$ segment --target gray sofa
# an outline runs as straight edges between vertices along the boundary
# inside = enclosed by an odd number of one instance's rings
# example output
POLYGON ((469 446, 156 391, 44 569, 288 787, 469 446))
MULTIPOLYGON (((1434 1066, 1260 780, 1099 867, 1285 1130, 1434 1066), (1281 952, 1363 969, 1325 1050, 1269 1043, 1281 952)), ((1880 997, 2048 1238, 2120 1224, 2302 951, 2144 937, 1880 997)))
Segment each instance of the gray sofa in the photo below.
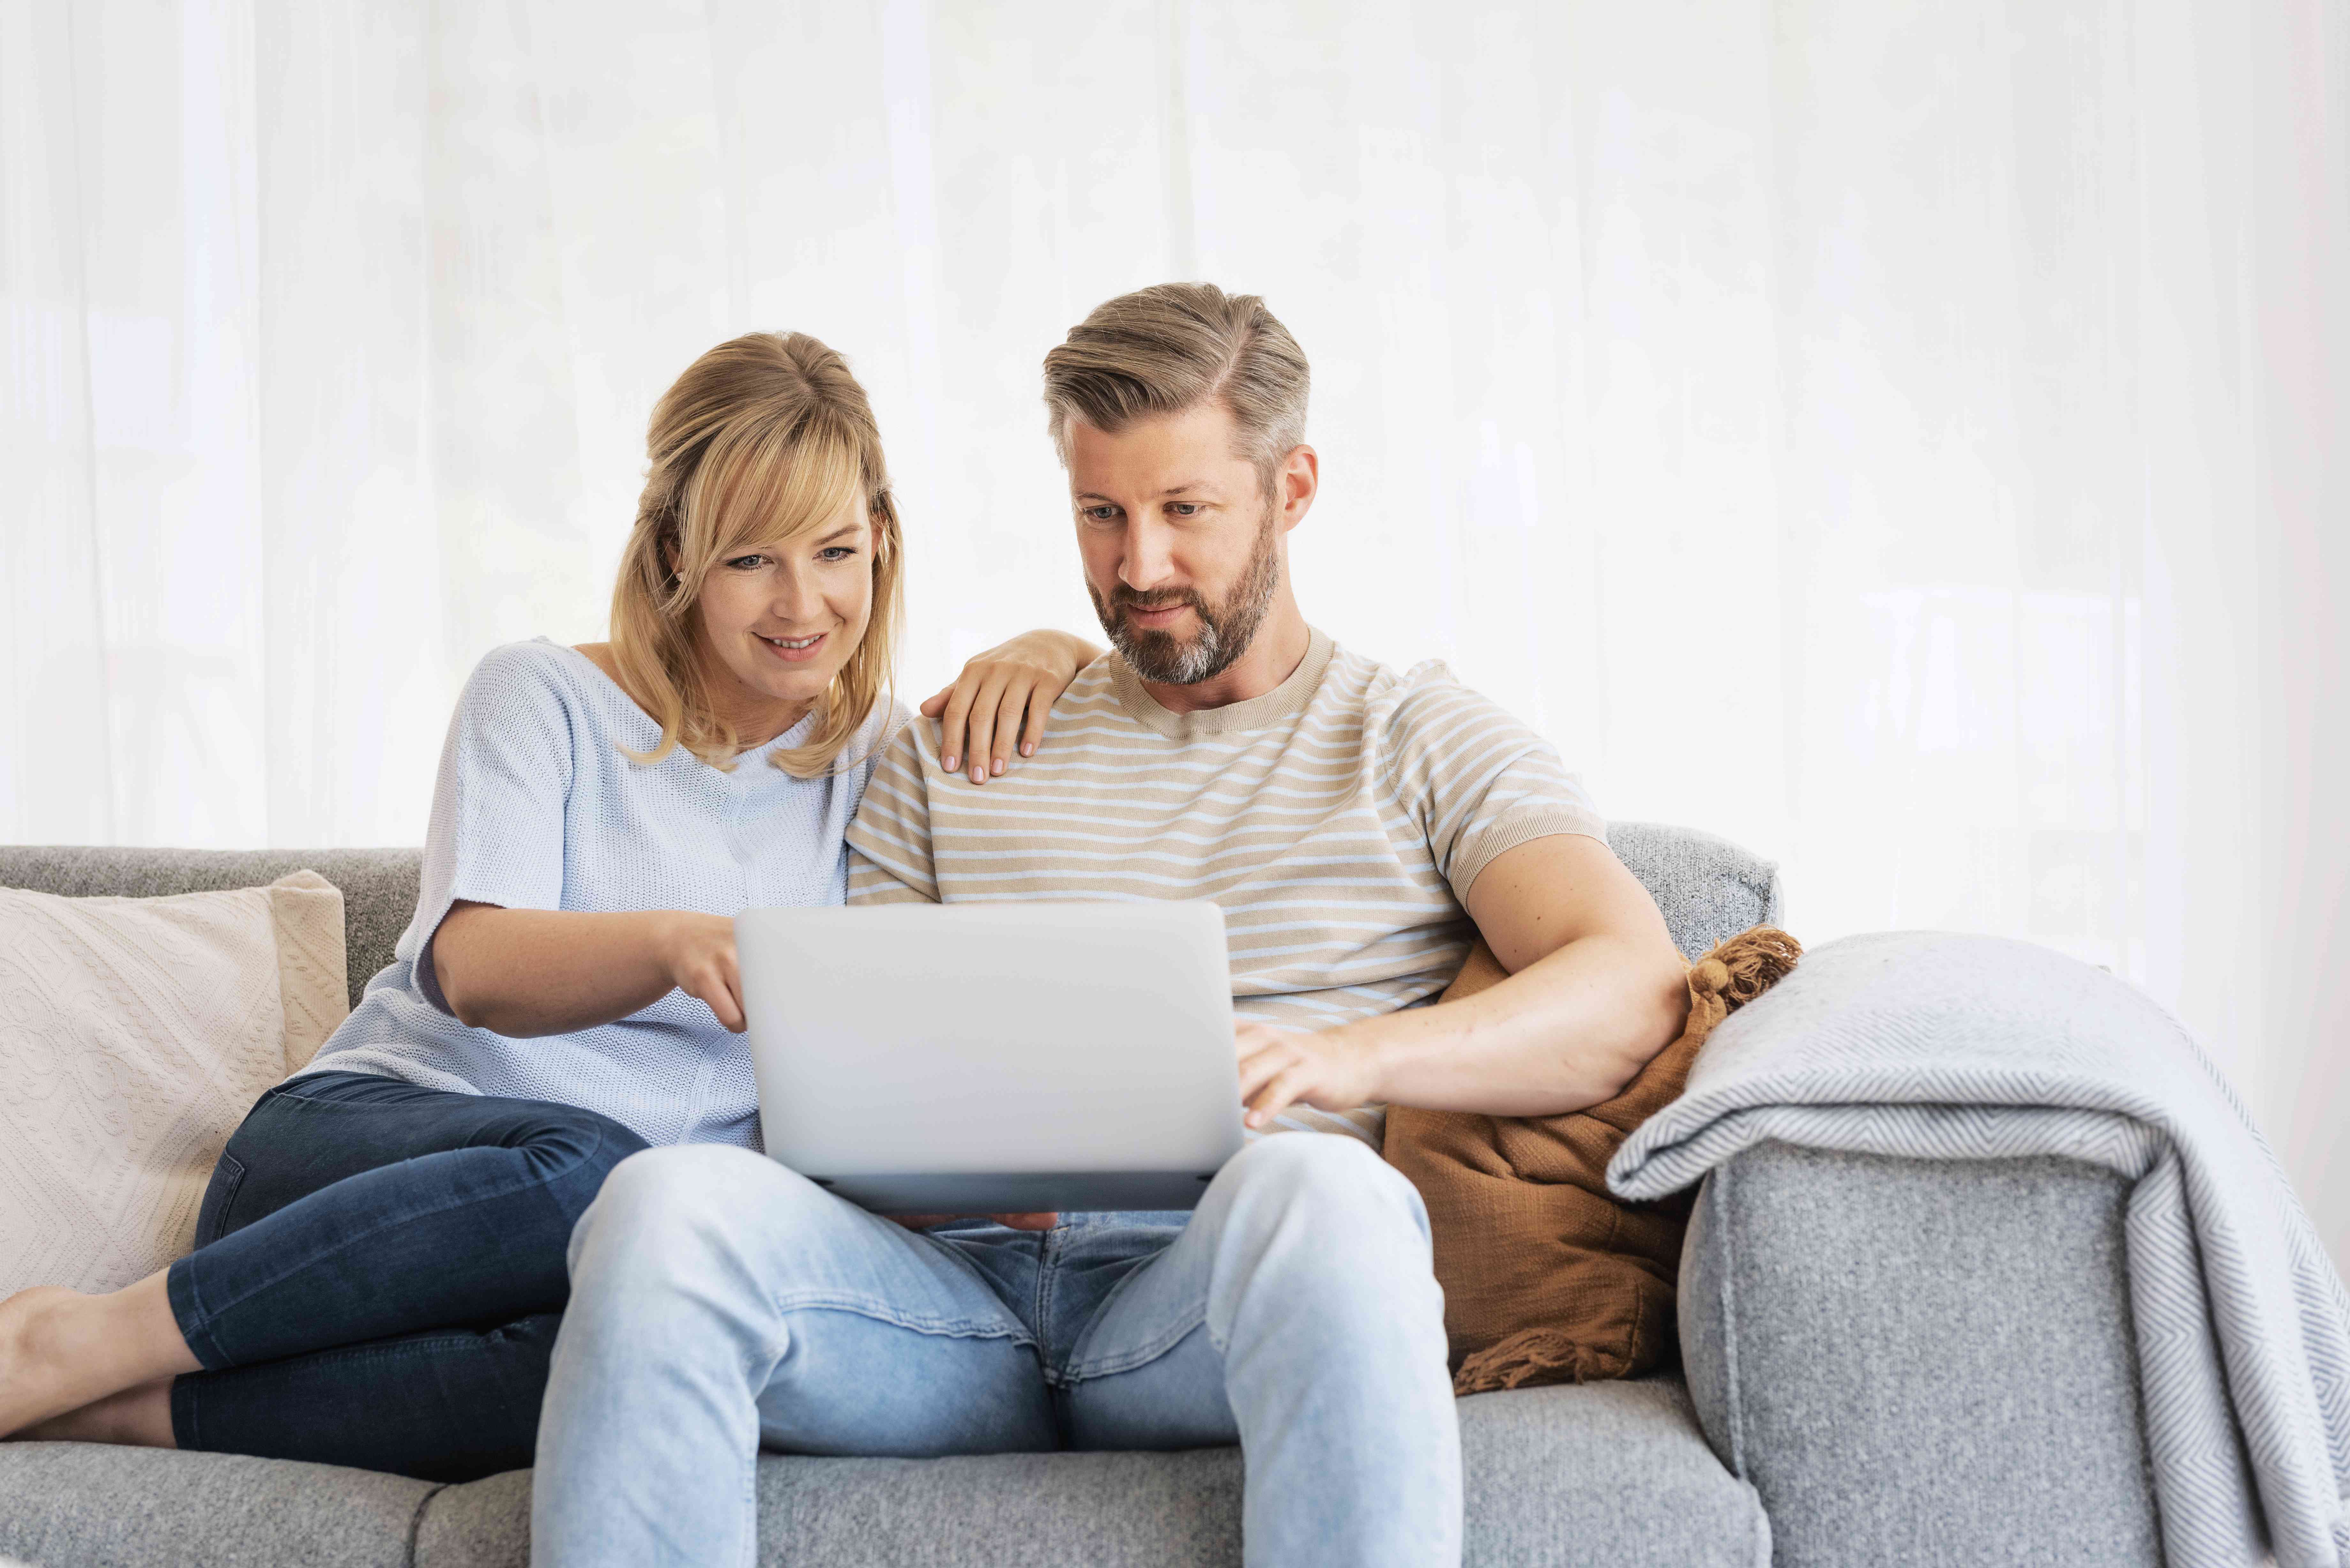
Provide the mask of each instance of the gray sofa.
MULTIPOLYGON (((1488 1394, 1461 1401, 1469 1565, 1602 1564, 1617 1568, 1908 1563, 2132 1564, 2159 1562, 2126 1288, 2121 1179, 2072 1161, 1920 1162, 1762 1146, 1717 1170, 1701 1189, 1681 1271, 1682 1370, 1631 1382, 1488 1394)), ((280 1563, 477 1568, 527 1561, 528 1472, 453 1486, 291 1461, 64 1444, 0 1444, 0 1554, 47 1568, 280 1563)), ((762 1563, 856 1568, 1083 1564, 1090 1568, 1174 1568, 1239 1562, 1240 1457, 1222 1449, 1168 1453, 1061 1453, 910 1461, 764 1456, 760 1468, 762 1563)), ((239 852, 0 847, 0 885, 75 895, 150 895, 255 885, 307 865, 344 889, 353 993, 385 963, 416 898, 415 851, 239 852)), ((1776 869, 1724 841, 1685 829, 1625 823, 1610 832, 1615 849, 1655 895, 1685 953, 1778 914, 1776 869)))

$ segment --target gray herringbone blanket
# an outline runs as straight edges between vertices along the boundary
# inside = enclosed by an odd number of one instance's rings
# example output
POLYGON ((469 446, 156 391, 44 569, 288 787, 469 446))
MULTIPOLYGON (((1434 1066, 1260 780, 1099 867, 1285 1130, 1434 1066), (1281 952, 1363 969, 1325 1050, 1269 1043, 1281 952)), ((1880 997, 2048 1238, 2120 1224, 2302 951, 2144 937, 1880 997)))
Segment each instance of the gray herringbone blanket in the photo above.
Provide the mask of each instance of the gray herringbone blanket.
POLYGON ((2350 1300, 2286 1178, 2239 1100, 2182 1027, 2141 992, 2097 969, 2028 942, 1947 933, 1910 932, 1846 938, 1808 953, 1788 979, 1721 1025, 1695 1064, 1683 1096, 1640 1127, 1610 1163, 1610 1185, 1625 1199, 1651 1199, 1690 1186, 1739 1151, 1762 1141, 1930 1160, 2058 1155, 2108 1168, 2133 1180, 2125 1229, 2143 1405, 2166 1557, 2172 1568, 2261 1563, 2263 1532, 2282 1568, 2350 1568, 2350 1300))

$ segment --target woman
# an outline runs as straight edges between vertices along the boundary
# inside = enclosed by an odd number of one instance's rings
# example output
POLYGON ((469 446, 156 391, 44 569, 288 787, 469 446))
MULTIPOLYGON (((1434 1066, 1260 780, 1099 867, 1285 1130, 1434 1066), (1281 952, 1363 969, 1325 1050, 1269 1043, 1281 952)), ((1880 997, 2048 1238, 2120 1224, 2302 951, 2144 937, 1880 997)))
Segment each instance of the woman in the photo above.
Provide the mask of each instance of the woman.
MULTIPOLYGON (((705 353, 660 400, 650 425, 650 473, 613 597, 610 642, 567 649, 542 639, 494 649, 467 682, 442 758, 416 916, 386 968, 308 1069, 263 1096, 226 1147, 204 1196, 192 1254, 109 1296, 36 1288, 0 1303, 0 1436, 130 1442, 324 1460, 434 1479, 463 1478, 529 1464, 550 1348, 567 1293, 565 1252, 571 1228, 615 1163, 651 1143, 757 1143, 758 1121, 730 917, 743 907, 843 902, 847 827, 880 747, 905 715, 886 695, 900 595, 901 539, 871 410, 841 358, 810 337, 747 335, 705 353)), ((1040 631, 979 658, 924 708, 964 741, 974 782, 1002 770, 1015 730, 1032 753, 1051 701, 1096 650, 1076 638, 1040 631)))

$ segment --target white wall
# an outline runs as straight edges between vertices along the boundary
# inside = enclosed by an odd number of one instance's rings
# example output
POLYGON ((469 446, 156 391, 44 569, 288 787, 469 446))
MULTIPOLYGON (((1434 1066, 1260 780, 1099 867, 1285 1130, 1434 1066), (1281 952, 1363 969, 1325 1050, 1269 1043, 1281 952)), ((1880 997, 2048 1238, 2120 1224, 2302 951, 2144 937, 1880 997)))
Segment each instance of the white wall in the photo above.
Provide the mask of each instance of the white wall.
POLYGON ((931 689, 969 651, 1036 621, 1088 628, 1035 398, 1040 353, 1100 297, 1170 275, 1263 292, 1313 356, 1326 491, 1296 550, 1302 601, 1339 639, 1400 663, 1434 654, 1545 729, 1616 816, 1701 824, 1783 861, 1798 935, 1946 925, 2048 941, 2137 979, 2195 1025, 2267 1125, 2340 1259, 2350 1259, 2345 880, 2350 880, 2350 32, 2326 0, 1551 5, 833 5, 0 0, 0 833, 18 841, 300 846, 417 841, 446 708, 471 661, 500 639, 594 638, 637 486, 650 399, 702 348, 756 326, 811 329, 849 353, 883 417, 912 544, 909 688, 931 689))

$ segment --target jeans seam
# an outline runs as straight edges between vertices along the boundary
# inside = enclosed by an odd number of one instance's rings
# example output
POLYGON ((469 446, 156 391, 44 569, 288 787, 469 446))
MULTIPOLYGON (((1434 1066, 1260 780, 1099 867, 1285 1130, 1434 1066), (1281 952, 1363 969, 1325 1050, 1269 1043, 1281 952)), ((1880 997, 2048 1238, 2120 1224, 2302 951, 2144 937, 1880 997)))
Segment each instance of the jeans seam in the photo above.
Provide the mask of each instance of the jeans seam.
MULTIPOLYGON (((1163 1251, 1128 1272, 1112 1288, 1096 1308, 1087 1328, 1062 1370, 1062 1379, 1071 1383, 1128 1372, 1164 1355, 1195 1329, 1205 1324, 1208 1307, 1203 1298, 1196 1314, 1186 1314, 1173 1329, 1114 1359, 1080 1367, 1084 1348, 1095 1327, 1137 1278, 1142 1276, 1163 1251)), ((1211 1328, 1210 1339, 1221 1356, 1225 1352, 1211 1328)))
MULTIPOLYGON (((299 1086, 303 1078, 297 1077, 277 1085, 270 1091, 266 1098, 326 1108, 348 1108, 378 1111, 392 1109, 433 1109, 432 1102, 397 1099, 355 1102, 306 1091, 299 1086)), ((403 1081, 372 1074, 346 1073, 339 1075, 381 1084, 398 1084, 410 1088, 403 1081)), ((331 1075, 327 1071, 314 1075, 322 1078, 331 1075)), ((322 1084, 319 1088, 330 1087, 322 1084)))
POLYGON ((214 1314, 205 1306, 193 1264, 193 1252, 166 1267, 166 1293, 168 1299, 172 1280, 182 1282, 188 1301, 188 1316, 182 1320, 175 1308, 173 1315, 192 1353, 196 1355, 203 1371, 221 1370, 230 1364, 211 1327, 214 1314))
MULTIPOLYGON (((960 1249, 949 1245, 935 1236, 925 1232, 920 1235, 936 1248, 938 1251, 988 1293, 996 1297, 1008 1314, 1013 1313, 1013 1308, 992 1277, 960 1249)), ((1040 1363, 1043 1356, 1042 1334, 1024 1332, 1019 1341, 1038 1349, 1040 1363)), ((1043 1272, 1049 1237, 1048 1233, 1034 1241, 1037 1250, 1039 1272, 1043 1272)))
MULTIPOLYGON (((437 1355, 454 1348, 479 1345, 488 1335, 453 1329, 444 1334, 411 1335, 389 1342, 364 1342, 297 1353, 305 1364, 359 1364, 404 1360, 421 1354, 437 1355)), ((276 1365, 265 1362, 251 1365, 257 1366, 276 1365)))
MULTIPOLYGON (((279 1272, 256 1282, 237 1296, 209 1310, 197 1302, 198 1329, 218 1347, 211 1325, 213 1321, 318 1262, 345 1254, 355 1246, 390 1231, 483 1202, 549 1185, 552 1179, 528 1174, 504 1187, 467 1196, 433 1208, 411 1211, 380 1222, 361 1232, 346 1237, 335 1246, 299 1260, 279 1272)), ((192 1297, 200 1297, 192 1267, 188 1273, 192 1297)), ((567 1175, 584 1161, 584 1157, 552 1176, 567 1175)))
POLYGON ((198 1237, 196 1246, 200 1248, 220 1239, 228 1232, 227 1222, 234 1202, 249 1168, 231 1149, 224 1147, 215 1167, 224 1165, 231 1168, 231 1174, 222 1191, 219 1203, 213 1212, 213 1235, 198 1237))
MULTIPOLYGON (((1128 1372, 1165 1355, 1184 1338, 1205 1324, 1205 1309, 1203 1305, 1196 1314, 1190 1314, 1167 1332, 1118 1356, 1080 1367, 1073 1358, 1062 1374, 1063 1380, 1071 1384, 1128 1372)), ((1215 1335, 1210 1331, 1210 1340, 1222 1356, 1225 1347, 1215 1344, 1215 1335)))
MULTIPOLYGON (((907 1330, 938 1337, 1008 1339, 1017 1345, 1035 1345, 1036 1339, 1023 1327, 984 1324, 970 1318, 923 1317, 897 1311, 871 1299, 839 1295, 830 1292, 810 1292, 770 1298, 772 1307, 779 1313, 805 1311, 832 1311, 850 1314, 907 1330)), ((773 1353, 780 1356, 780 1347, 773 1353)))
POLYGON ((758 1548, 757 1469, 761 1445, 754 1394, 753 1439, 746 1453, 741 1456, 739 1503, 743 1523, 743 1549, 738 1559, 739 1568, 756 1568, 758 1548))
POLYGON ((1045 1349, 1054 1323, 1051 1314, 1057 1292, 1061 1253, 1065 1251, 1057 1226, 1040 1239, 1037 1278, 1033 1301, 1034 1321, 1036 1328, 1040 1365, 1044 1366, 1049 1381, 1051 1376, 1050 1357, 1045 1349))

